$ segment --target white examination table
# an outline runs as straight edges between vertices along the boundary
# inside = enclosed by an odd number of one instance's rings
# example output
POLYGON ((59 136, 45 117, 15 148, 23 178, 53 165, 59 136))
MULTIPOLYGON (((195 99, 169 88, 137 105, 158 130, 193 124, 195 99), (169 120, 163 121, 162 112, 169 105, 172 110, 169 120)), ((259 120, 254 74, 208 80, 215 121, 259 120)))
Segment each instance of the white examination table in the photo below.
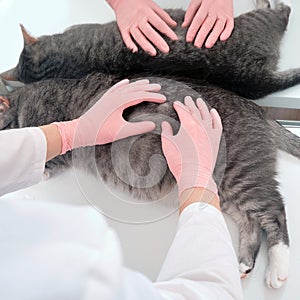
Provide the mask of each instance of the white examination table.
MULTIPOLYGON (((86 199, 90 193, 101 192, 103 201, 102 208, 108 216, 108 221, 118 233, 122 244, 126 265, 143 272, 154 281, 173 237, 177 219, 176 213, 169 214, 172 210, 166 208, 163 212, 153 205, 139 205, 129 204, 124 201, 127 197, 120 193, 107 190, 105 186, 94 179, 81 173, 76 174, 71 170, 30 188, 1 197, 5 199, 19 198, 25 201, 31 200, 51 202, 63 202, 72 205, 91 205, 86 199), (139 223, 146 219, 150 223, 139 223), (150 222, 155 219, 160 220, 150 222)), ((102 23, 112 20, 115 16, 104 0, 59 0, 47 1, 29 0, 25 1, 17 0, 0 0, 0 20, 1 46, 0 73, 16 65, 18 56, 23 46, 23 41, 18 24, 22 23, 34 36, 58 32, 72 24, 90 22, 98 22, 102 23)), ((288 224, 291 242, 290 274, 287 282, 280 290, 269 290, 264 283, 264 272, 267 261, 265 242, 259 253, 255 268, 249 276, 242 281, 246 300, 260 299, 273 300, 298 300, 300 292, 299 280, 300 276, 300 234, 299 217, 300 211, 299 188, 300 161, 280 151, 278 167, 282 193, 287 204, 288 224)), ((300 40, 297 32, 300 27, 300 1, 292 0, 293 8, 289 26, 282 47, 282 58, 280 62, 280 68, 300 67, 300 40)), ((265 105, 292 107, 300 108, 300 85, 272 95, 256 102, 265 105)), ((235 14, 253 9, 252 0, 235 0, 235 14)), ((156 2, 165 7, 186 7, 187 1, 178 1, 166 0, 156 2)), ((226 217, 236 247, 238 243, 237 230, 232 220, 226 217)), ((300 136, 300 129, 294 128, 295 132, 300 136)))

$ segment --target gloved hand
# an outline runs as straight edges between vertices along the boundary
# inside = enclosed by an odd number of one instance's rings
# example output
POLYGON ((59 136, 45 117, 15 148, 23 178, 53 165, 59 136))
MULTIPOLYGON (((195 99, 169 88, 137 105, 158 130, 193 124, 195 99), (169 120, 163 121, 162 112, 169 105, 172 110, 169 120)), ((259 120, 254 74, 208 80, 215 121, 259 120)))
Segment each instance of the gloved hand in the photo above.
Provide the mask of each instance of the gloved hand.
POLYGON ((153 45, 157 47, 161 51, 165 53, 169 52, 169 46, 161 36, 159 33, 163 33, 172 40, 176 40, 178 39, 174 31, 169 26, 176 26, 176 22, 162 9, 154 2, 151 0, 107 0, 107 1, 114 11, 116 16, 117 23, 124 42, 128 48, 132 50, 132 52, 137 52, 138 49, 132 38, 140 45, 142 49, 154 57, 157 53, 157 52, 153 45))
POLYGON ((222 125, 220 117, 215 109, 209 111, 205 103, 202 99, 198 98, 195 104, 191 97, 187 96, 185 99, 185 105, 177 101, 174 103, 174 107, 179 117, 181 124, 179 131, 174 137, 171 125, 167 122, 162 122, 162 133, 161 135, 163 152, 166 158, 169 167, 177 182, 178 186, 179 195, 187 189, 195 187, 202 187, 218 195, 216 184, 212 176, 214 169, 217 157, 222 130, 222 125))
POLYGON ((147 132, 155 129, 155 124, 150 121, 132 123, 125 121, 122 115, 123 111, 130 106, 146 101, 161 103, 165 102, 166 98, 164 95, 157 93, 161 88, 159 84, 150 84, 148 80, 141 80, 131 83, 126 79, 116 84, 112 87, 86 112, 79 118, 71 121, 54 123, 59 129, 62 141, 62 146, 61 155, 72 149, 80 147, 104 144, 109 143, 122 138, 147 132))
POLYGON ((186 42, 194 42, 195 47, 202 47, 205 40, 207 38, 205 45, 206 48, 211 48, 215 44, 219 37, 221 41, 227 40, 230 36, 234 27, 233 8, 233 0, 191 0, 185 15, 184 21, 182 27, 189 27, 186 37, 186 42))

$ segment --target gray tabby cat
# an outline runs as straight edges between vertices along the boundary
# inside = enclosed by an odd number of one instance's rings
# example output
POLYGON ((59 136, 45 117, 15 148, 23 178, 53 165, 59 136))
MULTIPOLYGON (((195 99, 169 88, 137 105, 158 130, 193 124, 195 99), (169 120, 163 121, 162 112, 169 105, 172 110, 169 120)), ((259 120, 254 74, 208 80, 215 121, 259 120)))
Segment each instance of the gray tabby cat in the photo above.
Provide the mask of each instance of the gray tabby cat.
MULTIPOLYGON (((247 98, 256 99, 276 91, 281 90, 300 83, 300 68, 281 72, 276 71, 279 54, 279 46, 283 35, 288 23, 290 8, 282 3, 277 3, 275 9, 270 9, 268 0, 257 0, 258 10, 247 13, 235 18, 235 28, 230 38, 225 42, 219 42, 211 49, 197 49, 191 44, 185 42, 186 30, 178 26, 175 31, 179 38, 178 42, 169 41, 170 53, 166 54, 160 53, 155 57, 151 57, 140 50, 139 53, 132 54, 124 45, 115 22, 102 25, 98 24, 87 24, 74 26, 62 33, 48 36, 43 36, 37 39, 31 36, 22 28, 25 44, 17 67, 9 72, 2 74, 3 78, 11 79, 15 78, 27 83, 49 78, 78 78, 95 71, 118 75, 125 77, 142 72, 159 75, 170 75, 174 74, 197 79, 204 79, 211 83, 235 92, 247 98)), ((170 10, 170 15, 181 25, 185 13, 181 10, 170 10)))
MULTIPOLYGON (((187 84, 160 78, 151 78, 151 82, 156 82, 162 84, 162 92, 167 96, 168 102, 164 104, 143 103, 125 111, 124 117, 130 121, 151 120, 157 124, 157 131, 126 139, 111 144, 95 147, 86 147, 75 154, 83 168, 94 173, 98 172, 104 180, 124 188, 137 198, 158 199, 169 193, 174 188, 175 180, 168 169, 161 149, 160 132, 160 125, 163 120, 170 120, 175 132, 179 129, 178 119, 172 105, 173 100, 183 100, 184 96, 190 95, 196 99, 200 94, 210 105, 218 110, 222 119, 224 132, 214 176, 219 188, 222 209, 234 218, 240 228, 240 247, 239 256, 241 273, 245 275, 253 269, 255 261, 261 242, 261 235, 265 231, 268 243, 269 263, 266 275, 267 284, 273 288, 281 287, 288 274, 288 255, 289 243, 283 199, 278 190, 278 183, 276 179, 276 160, 278 148, 300 158, 300 139, 266 116, 263 110, 253 102, 217 87, 191 82, 187 84), (93 166, 96 160, 97 167, 93 166)), ((56 121, 68 120, 77 117, 97 100, 104 91, 121 78, 112 75, 102 74, 92 74, 80 80, 73 79, 51 79, 27 85, 1 98, 3 103, 0 109, 0 128, 5 129, 40 125, 56 121)), ((68 153, 51 161, 47 165, 52 172, 59 167, 72 165, 72 155, 68 153)))
MULTIPOLYGON (((175 133, 179 126, 177 116, 172 106, 172 100, 182 100, 187 94, 197 98, 198 92, 210 105, 218 110, 222 118, 224 133, 214 176, 219 186, 222 209, 231 215, 240 227, 240 247, 239 256, 241 273, 246 274, 252 270, 260 246, 262 232, 266 233, 269 250, 269 264, 266 274, 267 285, 277 288, 282 285, 288 274, 288 248, 289 244, 283 200, 278 190, 278 183, 276 179, 276 158, 278 148, 300 158, 300 139, 267 117, 261 108, 248 100, 217 87, 203 83, 199 77, 254 98, 299 82, 300 74, 299 70, 278 73, 274 71, 277 62, 279 41, 287 23, 289 8, 280 3, 275 10, 264 9, 244 15, 236 19, 236 28, 233 36, 228 43, 219 43, 211 50, 199 50, 182 42, 171 44, 172 53, 166 55, 160 54, 156 59, 140 54, 133 56, 123 46, 114 24, 102 25, 87 25, 74 28, 61 35, 41 38, 37 41, 24 33, 26 43, 17 68, 18 76, 26 82, 38 80, 49 77, 80 77, 93 70, 92 59, 96 68, 106 72, 119 73, 120 77, 106 74, 92 74, 80 79, 52 79, 25 86, 0 99, 0 128, 4 129, 39 125, 56 121, 68 120, 77 117, 97 100, 102 93, 125 74, 137 73, 145 68, 152 72, 157 71, 184 75, 187 85, 166 79, 152 78, 152 82, 160 83, 169 101, 164 104, 143 103, 126 111, 124 115, 130 121, 150 119, 156 122, 158 128, 156 132, 130 138, 108 145, 98 146, 93 154, 93 148, 86 148, 78 151, 83 167, 94 172, 99 172, 103 179, 123 187, 131 192, 137 198, 157 199, 170 192, 175 184, 175 180, 167 167, 162 153, 159 133, 162 120, 171 120, 175 133), (71 48, 68 40, 76 37, 90 43, 88 55, 84 47, 73 50, 74 39, 71 48), (97 170, 93 169, 96 156, 97 170), (189 76, 197 77, 197 80, 188 79, 189 76), (257 38, 262 34, 268 34, 262 38, 257 38), (113 152, 118 154, 112 157, 113 152)), ((69 153, 50 162, 47 166, 52 169, 72 164, 72 157, 69 153)), ((269 2, 261 0, 258 5, 266 6, 269 2)))

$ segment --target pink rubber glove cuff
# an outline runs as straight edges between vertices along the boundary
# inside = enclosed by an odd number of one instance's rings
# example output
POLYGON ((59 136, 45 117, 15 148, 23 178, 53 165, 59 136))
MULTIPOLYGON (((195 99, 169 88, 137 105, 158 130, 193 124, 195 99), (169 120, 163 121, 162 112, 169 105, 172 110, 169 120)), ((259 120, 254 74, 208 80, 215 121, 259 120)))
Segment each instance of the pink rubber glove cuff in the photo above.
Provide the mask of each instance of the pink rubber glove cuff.
POLYGON ((53 124, 57 126, 61 136, 62 145, 61 154, 65 154, 68 151, 72 150, 74 147, 73 142, 75 138, 75 135, 76 129, 78 125, 78 119, 75 119, 75 120, 63 122, 54 122, 53 124))
POLYGON ((110 5, 113 10, 115 10, 119 2, 119 1, 123 1, 121 0, 106 0, 109 5, 110 5))

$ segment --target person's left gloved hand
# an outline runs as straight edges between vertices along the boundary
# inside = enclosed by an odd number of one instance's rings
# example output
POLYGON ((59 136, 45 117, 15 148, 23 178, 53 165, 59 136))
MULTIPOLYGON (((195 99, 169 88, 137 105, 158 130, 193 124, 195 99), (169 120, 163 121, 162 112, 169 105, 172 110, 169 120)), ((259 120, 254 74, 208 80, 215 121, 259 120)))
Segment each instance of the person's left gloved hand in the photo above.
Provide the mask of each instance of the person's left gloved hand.
POLYGON ((177 101, 174 102, 174 107, 179 117, 181 125, 177 134, 173 136, 173 130, 171 126, 168 122, 163 122, 161 136, 163 152, 166 158, 170 170, 177 181, 179 196, 186 190, 197 187, 202 187, 218 195, 218 191, 217 186, 213 178, 213 173, 217 158, 222 131, 222 125, 220 117, 215 109, 209 110, 204 101, 199 97, 195 103, 190 96, 186 96, 183 104, 177 101))
POLYGON ((124 110, 129 107, 140 103, 146 101, 161 103, 165 102, 166 98, 164 95, 157 93, 162 87, 158 84, 150 84, 148 80, 139 80, 129 84, 129 80, 125 79, 116 84, 112 87, 85 113, 79 118, 71 121, 54 123, 58 128, 61 136, 62 144, 61 155, 72 149, 87 146, 99 145, 109 143, 119 139, 125 138, 129 136, 145 133, 155 129, 155 124, 150 121, 132 123, 125 120, 122 115, 124 110))
POLYGON ((202 47, 203 44, 206 38, 205 47, 210 48, 215 44, 219 37, 221 41, 227 40, 230 36, 234 27, 233 6, 233 0, 191 0, 188 9, 187 9, 182 27, 189 27, 186 37, 186 42, 194 42, 195 47, 202 47))

